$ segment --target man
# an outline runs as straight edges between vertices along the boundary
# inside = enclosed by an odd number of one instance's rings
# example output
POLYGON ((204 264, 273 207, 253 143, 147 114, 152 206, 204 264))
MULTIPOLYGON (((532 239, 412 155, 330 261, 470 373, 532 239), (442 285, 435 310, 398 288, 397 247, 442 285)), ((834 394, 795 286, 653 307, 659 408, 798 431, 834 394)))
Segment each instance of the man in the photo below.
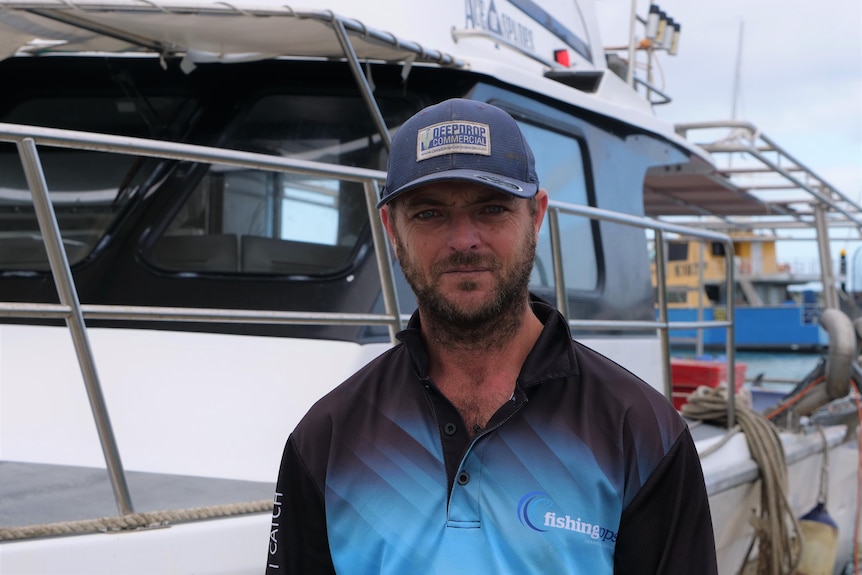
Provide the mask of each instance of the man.
POLYGON ((424 109, 401 126, 393 139, 386 183, 380 200, 381 218, 420 308, 399 336, 400 344, 377 358, 316 404, 287 440, 278 481, 268 559, 268 573, 415 574, 585 573, 590 574, 717 574, 711 519, 699 460, 687 427, 666 398, 618 365, 572 340, 566 321, 555 309, 527 292, 538 234, 548 203, 547 191, 539 189, 532 153, 514 120, 506 112, 485 103, 455 99, 424 109))

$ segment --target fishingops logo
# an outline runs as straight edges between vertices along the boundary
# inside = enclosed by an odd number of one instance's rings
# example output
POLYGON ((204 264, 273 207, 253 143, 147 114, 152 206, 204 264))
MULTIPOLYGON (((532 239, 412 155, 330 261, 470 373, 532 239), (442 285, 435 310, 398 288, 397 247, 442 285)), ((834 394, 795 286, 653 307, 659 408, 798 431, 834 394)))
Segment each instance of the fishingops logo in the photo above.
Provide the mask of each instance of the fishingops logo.
POLYGON ((536 491, 525 494, 519 502, 517 512, 520 522, 527 527, 538 532, 547 532, 551 530, 564 530, 587 535, 592 539, 606 543, 615 543, 617 536, 617 532, 588 521, 557 511, 557 507, 550 495, 540 491, 536 491))

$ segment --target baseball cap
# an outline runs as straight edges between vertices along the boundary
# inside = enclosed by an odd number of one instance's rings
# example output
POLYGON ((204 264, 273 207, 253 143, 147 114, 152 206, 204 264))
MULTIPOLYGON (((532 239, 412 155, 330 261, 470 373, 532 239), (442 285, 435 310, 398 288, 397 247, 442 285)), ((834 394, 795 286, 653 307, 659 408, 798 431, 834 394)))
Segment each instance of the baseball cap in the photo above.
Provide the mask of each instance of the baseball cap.
POLYGON ((488 103, 465 99, 450 99, 423 109, 406 121, 396 132, 391 143, 386 180, 377 208, 381 207, 403 193, 433 182, 454 180, 472 182, 524 198, 531 198, 539 190, 533 154, 520 129, 510 114, 488 103))

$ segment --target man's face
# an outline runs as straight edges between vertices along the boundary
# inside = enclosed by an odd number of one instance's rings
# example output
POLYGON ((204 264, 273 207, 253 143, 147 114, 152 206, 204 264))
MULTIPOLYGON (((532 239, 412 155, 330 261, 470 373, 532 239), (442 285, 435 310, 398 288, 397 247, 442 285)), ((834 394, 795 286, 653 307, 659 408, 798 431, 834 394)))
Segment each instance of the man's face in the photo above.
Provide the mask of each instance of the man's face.
POLYGON ((534 259, 538 230, 547 205, 547 194, 542 189, 536 197, 536 210, 531 210, 530 201, 474 184, 461 182, 445 182, 428 185, 408 193, 383 208, 381 215, 406 278, 415 293, 421 310, 454 327, 473 328, 521 306, 525 301, 534 259))

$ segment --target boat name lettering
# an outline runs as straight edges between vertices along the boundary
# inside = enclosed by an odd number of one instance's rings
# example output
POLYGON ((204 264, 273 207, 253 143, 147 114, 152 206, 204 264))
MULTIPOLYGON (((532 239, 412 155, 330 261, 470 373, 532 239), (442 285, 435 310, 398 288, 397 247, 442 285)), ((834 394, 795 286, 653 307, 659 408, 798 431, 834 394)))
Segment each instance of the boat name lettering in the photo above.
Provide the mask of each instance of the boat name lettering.
POLYGON ((697 275, 701 269, 706 270, 707 266, 706 262, 701 263, 695 262, 693 263, 675 264, 673 268, 675 276, 690 276, 697 275))
POLYGON ((523 49, 531 52, 535 51, 533 29, 519 21, 508 14, 499 12, 496 7, 495 0, 465 0, 465 29, 480 29, 489 31, 499 36, 523 49))

